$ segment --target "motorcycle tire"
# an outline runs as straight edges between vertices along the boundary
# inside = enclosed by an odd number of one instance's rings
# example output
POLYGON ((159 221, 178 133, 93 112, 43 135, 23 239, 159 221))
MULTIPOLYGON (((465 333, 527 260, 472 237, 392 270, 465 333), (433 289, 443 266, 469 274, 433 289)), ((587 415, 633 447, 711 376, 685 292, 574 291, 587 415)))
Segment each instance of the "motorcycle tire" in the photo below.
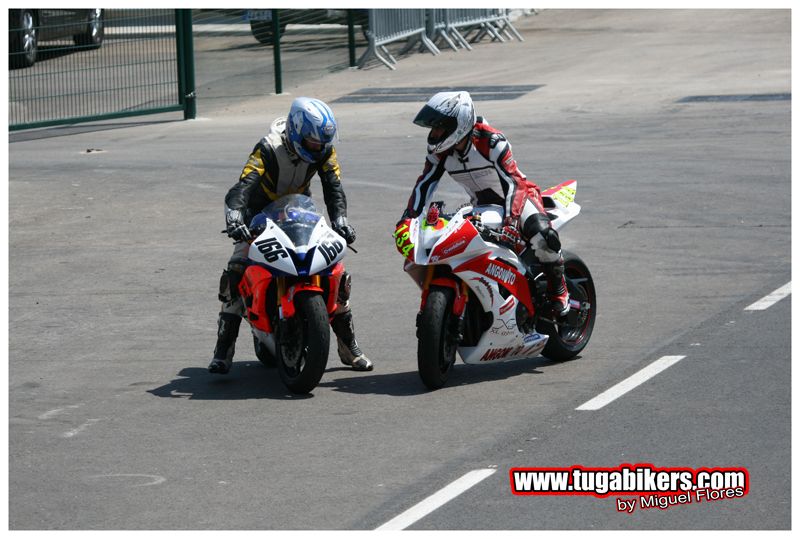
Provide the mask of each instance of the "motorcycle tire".
POLYGON ((309 393, 317 386, 326 368, 329 350, 330 334, 328 315, 323 297, 316 293, 300 293, 295 296, 296 315, 287 321, 286 329, 280 323, 277 328, 277 341, 278 369, 281 380, 292 393, 301 394, 309 393), (280 335, 284 331, 290 331, 290 336, 280 335))
POLYGON ((575 358, 587 345, 591 336, 597 312, 597 304, 595 286, 589 269, 579 256, 568 251, 562 251, 565 269, 565 277, 571 299, 589 303, 590 307, 585 317, 575 326, 571 326, 565 323, 555 325, 549 321, 541 320, 538 324, 537 331, 549 335, 548 341, 542 352, 543 356, 554 361, 566 361, 575 358))
POLYGON ((427 297, 425 306, 419 318, 418 329, 418 370, 423 383, 431 390, 439 389, 445 385, 455 361, 455 356, 458 344, 456 337, 452 334, 451 327, 452 308, 454 297, 453 289, 446 288, 432 287, 427 297))
POLYGON ((255 353, 259 361, 265 366, 269 368, 276 368, 278 363, 277 359, 274 355, 270 353, 266 346, 261 343, 258 338, 254 334, 253 338, 254 342, 254 347, 255 353))

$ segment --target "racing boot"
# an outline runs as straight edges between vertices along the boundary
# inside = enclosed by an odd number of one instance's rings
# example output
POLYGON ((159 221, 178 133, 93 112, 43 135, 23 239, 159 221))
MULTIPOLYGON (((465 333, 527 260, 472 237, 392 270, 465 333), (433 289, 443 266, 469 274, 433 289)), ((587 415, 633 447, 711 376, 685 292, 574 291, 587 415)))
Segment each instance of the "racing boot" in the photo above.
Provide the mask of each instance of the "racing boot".
POLYGON ((208 367, 209 373, 226 374, 229 372, 232 365, 235 348, 235 344, 238 334, 241 321, 241 317, 235 314, 223 312, 219 314, 218 323, 218 337, 214 352, 213 358, 208 367))
POLYGON ((372 363, 361 350, 355 338, 352 314, 349 310, 343 313, 336 314, 331 321, 331 326, 337 338, 337 347, 339 356, 341 361, 344 365, 351 366, 353 370, 360 371, 370 371, 374 368, 372 363))
POLYGON ((569 311, 569 295, 564 276, 564 263, 563 258, 559 258, 558 262, 542 264, 544 273, 547 280, 547 295, 554 315, 560 317, 565 316, 569 311))

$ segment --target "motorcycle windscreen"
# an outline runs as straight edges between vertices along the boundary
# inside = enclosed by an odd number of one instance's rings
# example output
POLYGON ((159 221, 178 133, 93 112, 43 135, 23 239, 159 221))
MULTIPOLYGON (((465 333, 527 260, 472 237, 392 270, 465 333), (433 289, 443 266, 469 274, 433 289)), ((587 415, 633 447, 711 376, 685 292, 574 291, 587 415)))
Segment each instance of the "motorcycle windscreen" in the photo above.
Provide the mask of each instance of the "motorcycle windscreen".
POLYGON ((273 202, 263 210, 263 214, 277 225, 294 245, 297 249, 308 244, 317 223, 321 218, 311 198, 304 195, 295 194, 283 197, 273 202))

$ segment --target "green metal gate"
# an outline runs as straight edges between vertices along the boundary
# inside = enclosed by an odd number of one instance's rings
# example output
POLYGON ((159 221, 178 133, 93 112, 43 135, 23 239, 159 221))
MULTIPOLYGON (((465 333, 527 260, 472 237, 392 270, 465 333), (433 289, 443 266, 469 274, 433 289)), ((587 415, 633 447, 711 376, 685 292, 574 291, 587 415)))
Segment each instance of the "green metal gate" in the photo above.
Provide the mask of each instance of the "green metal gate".
POLYGON ((187 120, 196 116, 191 10, 127 9, 109 9, 92 15, 93 10, 81 10, 35 9, 10 9, 9 92, 9 130, 16 130, 176 111, 182 111, 187 120), (31 38, 35 49, 31 63, 31 38), (89 38, 90 32, 94 32, 94 40, 89 38))

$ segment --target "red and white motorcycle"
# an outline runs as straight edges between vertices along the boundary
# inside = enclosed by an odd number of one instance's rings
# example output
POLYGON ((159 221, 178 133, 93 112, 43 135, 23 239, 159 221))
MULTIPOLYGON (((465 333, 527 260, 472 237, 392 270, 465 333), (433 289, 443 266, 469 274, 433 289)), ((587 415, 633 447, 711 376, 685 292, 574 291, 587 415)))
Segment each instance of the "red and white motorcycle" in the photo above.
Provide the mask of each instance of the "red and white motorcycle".
MULTIPOLYGON (((453 215, 442 214, 442 203, 433 202, 426 215, 408 221, 397 228, 394 235, 398 249, 406 258, 404 269, 422 290, 420 310, 417 316, 418 370, 424 384, 431 389, 441 388, 446 382, 458 352, 465 364, 478 364, 535 357, 540 354, 552 360, 563 361, 574 358, 585 348, 592 333, 597 307, 594 283, 586 264, 574 253, 562 251, 565 263, 565 277, 570 296, 570 308, 567 316, 555 317, 549 312, 545 277, 530 251, 525 251, 520 239, 503 232, 503 208, 497 205, 460 207, 453 215), (519 256, 524 256, 532 271, 526 273, 526 265, 519 256)), ((559 230, 580 212, 580 206, 574 201, 577 185, 576 180, 569 180, 542 193, 543 202, 554 229, 559 230)))

